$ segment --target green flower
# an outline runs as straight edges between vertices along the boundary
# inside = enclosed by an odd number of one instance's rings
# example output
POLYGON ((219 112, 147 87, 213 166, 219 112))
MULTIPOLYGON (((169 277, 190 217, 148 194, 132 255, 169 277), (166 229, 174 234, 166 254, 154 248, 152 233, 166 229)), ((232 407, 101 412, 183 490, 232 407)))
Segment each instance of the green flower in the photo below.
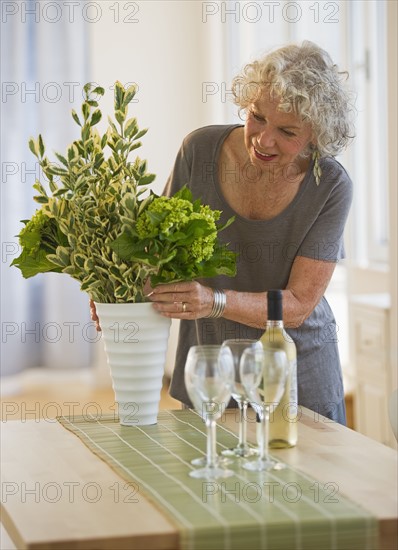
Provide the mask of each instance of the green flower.
POLYGON ((140 238, 146 238, 158 235, 166 236, 179 231, 183 231, 192 220, 197 219, 205 221, 212 227, 214 232, 217 232, 215 221, 219 219, 220 215, 220 211, 213 211, 206 205, 201 205, 198 213, 194 211, 194 204, 188 200, 175 197, 165 197, 161 196, 154 199, 145 212, 138 217, 136 227, 137 232, 140 238))
POLYGON ((213 210, 207 205, 201 204, 200 200, 193 200, 191 191, 185 186, 172 197, 163 197, 151 196, 138 217, 133 231, 126 230, 111 246, 125 261, 143 261, 152 268, 151 281, 152 285, 181 280, 192 280, 196 278, 212 277, 218 274, 225 274, 231 276, 235 275, 235 254, 228 250, 226 245, 221 245, 218 241, 218 233, 232 222, 232 218, 223 225, 216 225, 222 212, 213 210))
POLYGON ((138 217, 136 228, 138 236, 143 239, 158 237, 164 241, 173 237, 173 241, 178 247, 177 236, 181 234, 184 238, 189 232, 190 226, 194 221, 201 230, 189 244, 185 241, 180 245, 184 247, 183 253, 187 260, 201 262, 207 260, 212 256, 217 238, 217 230, 216 221, 220 216, 220 211, 212 211, 208 205, 200 205, 197 211, 194 211, 194 203, 182 198, 174 197, 158 197, 153 200, 146 211, 138 217))
POLYGON ((37 210, 30 220, 26 222, 25 227, 21 231, 19 235, 19 242, 21 246, 25 248, 27 254, 34 253, 38 251, 40 246, 41 238, 42 231, 44 231, 49 219, 41 210, 37 210))
POLYGON ((12 264, 20 268, 23 276, 28 278, 40 273, 53 271, 54 272, 61 272, 61 268, 48 259, 48 255, 55 253, 58 246, 65 246, 69 243, 67 237, 61 232, 55 219, 48 216, 41 210, 37 210, 30 220, 24 220, 25 226, 18 236, 22 251, 21 255, 17 258, 13 260, 12 264))
POLYGON ((18 236, 20 245, 24 250, 25 254, 32 255, 36 254, 42 248, 48 252, 54 252, 59 244, 63 244, 67 242, 65 236, 60 233, 56 220, 48 216, 41 210, 37 210, 30 220, 25 222, 26 224, 18 236))
POLYGON ((148 238, 161 235, 167 236, 173 231, 180 231, 186 226, 193 211, 193 205, 189 201, 173 197, 169 198, 164 196, 155 198, 149 206, 147 210, 138 217, 136 227, 137 232, 140 238, 148 238))

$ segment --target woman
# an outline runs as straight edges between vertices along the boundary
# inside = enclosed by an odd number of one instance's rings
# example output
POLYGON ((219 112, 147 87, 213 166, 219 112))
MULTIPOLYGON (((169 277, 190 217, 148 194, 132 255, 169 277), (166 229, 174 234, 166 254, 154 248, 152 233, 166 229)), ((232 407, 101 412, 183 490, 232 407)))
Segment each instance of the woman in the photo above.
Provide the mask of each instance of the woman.
POLYGON ((164 316, 181 319, 177 356, 170 392, 175 398, 191 406, 184 384, 184 366, 190 345, 219 343, 228 338, 259 338, 264 331, 267 314, 267 289, 276 288, 283 289, 283 309, 285 326, 296 343, 298 355, 298 403, 345 424, 344 395, 334 316, 323 294, 331 278, 337 261, 344 257, 343 232, 352 197, 352 183, 345 170, 333 157, 343 150, 351 136, 349 95, 343 89, 339 72, 327 53, 311 42, 305 42, 300 46, 290 45, 279 49, 246 66, 242 74, 234 79, 233 88, 236 103, 246 114, 245 125, 210 126, 194 131, 185 138, 164 192, 171 195, 186 183, 195 197, 223 212, 223 221, 234 215, 236 221, 220 234, 239 255, 236 278, 220 276, 211 280, 162 285, 154 288, 150 297, 156 310, 164 316))
MULTIPOLYGON (((194 195, 213 208, 221 210, 225 219, 235 214, 235 222, 220 235, 239 253, 237 276, 233 279, 218 277, 211 281, 170 284, 156 287, 151 296, 155 309, 165 316, 181 319, 177 357, 170 393, 174 397, 190 405, 183 381, 183 371, 188 348, 197 343, 219 343, 228 338, 257 338, 263 333, 267 316, 266 290, 272 288, 283 288, 284 322, 297 346, 299 403, 345 424, 344 396, 334 317, 323 295, 333 273, 337 261, 344 257, 343 232, 352 197, 352 183, 345 170, 333 157, 343 150, 351 137, 349 97, 342 87, 340 74, 327 53, 312 43, 305 42, 300 46, 293 45, 278 49, 260 60, 246 66, 242 75, 235 78, 233 88, 236 104, 247 113, 245 125, 211 126, 194 131, 185 139, 166 187, 166 193, 171 195, 187 182, 194 195), (218 318, 211 318, 215 298, 213 288, 224 290, 226 305, 218 318)), ((224 301, 217 292, 216 299, 221 309, 224 301)))

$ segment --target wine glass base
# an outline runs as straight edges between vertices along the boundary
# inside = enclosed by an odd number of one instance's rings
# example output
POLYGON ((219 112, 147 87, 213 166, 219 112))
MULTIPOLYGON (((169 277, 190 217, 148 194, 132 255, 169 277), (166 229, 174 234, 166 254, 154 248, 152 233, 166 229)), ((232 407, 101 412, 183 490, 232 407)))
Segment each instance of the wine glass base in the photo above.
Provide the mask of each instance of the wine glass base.
POLYGON ((235 447, 237 448, 222 450, 221 455, 228 457, 240 457, 245 458, 259 454, 257 450, 249 447, 235 447))
POLYGON ((202 468, 189 472, 190 477, 201 479, 213 480, 221 478, 225 478, 233 476, 235 473, 234 471, 222 468, 216 466, 212 468, 206 467, 202 468))
MULTIPOLYGON (((191 459, 191 463, 193 466, 202 467, 202 468, 206 467, 207 461, 206 457, 199 457, 192 460, 191 459)), ((231 460, 225 457, 217 456, 216 460, 216 464, 221 467, 229 465, 233 463, 233 460, 231 460)), ((234 456, 236 455, 231 455, 234 456)))
POLYGON ((278 470, 282 470, 287 466, 284 464, 270 459, 264 460, 257 459, 253 461, 247 461, 242 465, 244 469, 251 471, 259 471, 278 470))

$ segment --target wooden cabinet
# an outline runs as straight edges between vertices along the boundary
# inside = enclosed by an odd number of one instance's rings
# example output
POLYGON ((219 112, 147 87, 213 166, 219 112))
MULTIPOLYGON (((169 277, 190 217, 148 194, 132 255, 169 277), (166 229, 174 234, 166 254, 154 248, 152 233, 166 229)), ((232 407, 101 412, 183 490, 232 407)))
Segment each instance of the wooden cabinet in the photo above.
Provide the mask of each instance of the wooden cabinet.
POLYGON ((394 436, 391 429, 388 414, 388 404, 390 396, 393 391, 390 355, 391 351, 390 336, 390 300, 387 294, 354 295, 350 301, 351 356, 354 367, 354 424, 356 430, 382 443, 393 447, 396 445, 394 436))

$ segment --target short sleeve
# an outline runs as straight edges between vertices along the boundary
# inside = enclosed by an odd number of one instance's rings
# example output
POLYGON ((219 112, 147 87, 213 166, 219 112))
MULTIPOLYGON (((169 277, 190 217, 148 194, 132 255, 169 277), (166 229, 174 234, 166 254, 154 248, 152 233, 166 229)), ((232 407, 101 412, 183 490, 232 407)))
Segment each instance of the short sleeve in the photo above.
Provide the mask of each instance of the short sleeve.
MULTIPOLYGON (((342 166, 338 162, 334 161, 327 165, 319 185, 325 187, 320 189, 322 198, 319 202, 313 201, 313 206, 318 209, 318 215, 314 216, 314 220, 300 246, 298 255, 308 257, 317 260, 336 262, 345 257, 344 240, 344 230, 352 200, 352 181, 342 166)), ((317 187, 313 196, 319 191, 317 187)), ((313 207, 309 204, 308 208, 313 207)))

